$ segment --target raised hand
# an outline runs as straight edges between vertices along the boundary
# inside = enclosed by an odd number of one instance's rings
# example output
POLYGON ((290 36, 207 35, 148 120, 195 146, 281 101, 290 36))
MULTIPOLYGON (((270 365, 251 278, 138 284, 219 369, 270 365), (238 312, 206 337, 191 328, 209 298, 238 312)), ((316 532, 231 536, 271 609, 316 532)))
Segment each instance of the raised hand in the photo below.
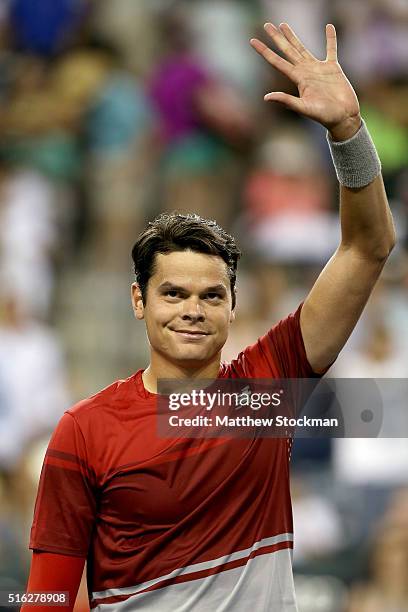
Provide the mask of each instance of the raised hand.
POLYGON ((265 23, 264 28, 276 46, 285 57, 281 57, 258 39, 251 39, 251 45, 268 63, 295 83, 299 92, 299 97, 293 96, 283 92, 272 92, 265 95, 265 100, 279 102, 288 108, 320 123, 328 129, 335 140, 344 140, 355 134, 361 123, 360 111, 357 96, 337 60, 337 45, 336 32, 334 26, 330 24, 326 26, 326 33, 327 55, 324 61, 318 60, 302 43, 287 23, 280 24, 279 28, 270 23, 265 23))

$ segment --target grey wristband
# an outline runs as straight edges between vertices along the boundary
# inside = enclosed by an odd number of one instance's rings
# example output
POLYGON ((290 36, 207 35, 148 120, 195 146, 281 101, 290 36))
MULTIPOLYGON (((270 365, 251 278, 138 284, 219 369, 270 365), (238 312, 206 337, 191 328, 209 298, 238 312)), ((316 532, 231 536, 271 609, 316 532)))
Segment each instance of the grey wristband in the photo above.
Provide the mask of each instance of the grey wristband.
POLYGON ((347 140, 338 142, 331 139, 329 132, 327 132, 327 138, 337 177, 341 185, 351 188, 360 188, 365 186, 372 182, 381 172, 381 163, 374 144, 368 131, 365 122, 362 120, 362 124, 356 134, 347 140))

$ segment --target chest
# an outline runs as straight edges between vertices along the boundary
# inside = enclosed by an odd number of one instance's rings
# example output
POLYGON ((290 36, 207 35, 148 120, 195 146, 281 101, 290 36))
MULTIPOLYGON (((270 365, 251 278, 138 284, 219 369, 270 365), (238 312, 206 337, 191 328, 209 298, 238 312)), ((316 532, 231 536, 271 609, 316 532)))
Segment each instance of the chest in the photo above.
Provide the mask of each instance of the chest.
MULTIPOLYGON (((228 503, 243 512, 252 504, 266 502, 287 480, 287 441, 279 439, 209 440, 191 439, 177 442, 171 439, 167 447, 159 449, 151 447, 144 457, 134 462, 123 463, 113 470, 100 491, 100 514, 107 520, 122 524, 138 524, 144 528, 165 527, 203 513, 216 519, 228 503)), ((140 455, 140 449, 135 449, 135 456, 140 455)), ((127 457, 131 448, 127 447, 127 457)))

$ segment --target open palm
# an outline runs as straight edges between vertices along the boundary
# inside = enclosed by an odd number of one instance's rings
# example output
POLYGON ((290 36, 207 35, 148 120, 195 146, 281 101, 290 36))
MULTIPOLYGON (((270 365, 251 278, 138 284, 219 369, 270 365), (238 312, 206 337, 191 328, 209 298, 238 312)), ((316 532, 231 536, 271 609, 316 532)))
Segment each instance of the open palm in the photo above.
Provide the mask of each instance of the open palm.
POLYGON ((264 27, 273 42, 284 56, 283 58, 257 39, 251 39, 251 45, 271 65, 294 82, 299 89, 299 98, 282 92, 272 92, 266 95, 264 99, 278 102, 295 111, 320 123, 330 130, 335 130, 339 126, 351 125, 359 122, 359 105, 357 97, 350 83, 341 68, 337 60, 337 47, 336 32, 334 26, 330 24, 326 26, 327 57, 324 61, 319 60, 304 46, 290 27, 286 24, 281 24, 279 28, 268 22, 264 27))

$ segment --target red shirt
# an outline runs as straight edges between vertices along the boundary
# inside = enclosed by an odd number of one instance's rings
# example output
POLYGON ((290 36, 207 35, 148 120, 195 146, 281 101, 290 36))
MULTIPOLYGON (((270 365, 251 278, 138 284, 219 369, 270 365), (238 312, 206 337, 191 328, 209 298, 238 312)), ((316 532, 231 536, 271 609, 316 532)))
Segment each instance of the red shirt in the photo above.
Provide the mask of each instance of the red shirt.
MULTIPOLYGON (((160 439, 156 433, 156 396, 144 388, 141 369, 130 378, 116 382, 90 398, 82 401, 64 414, 51 439, 42 470, 29 547, 38 550, 88 558, 88 586, 92 607, 98 610, 185 610, 250 609, 295 611, 290 549, 294 546, 289 486, 289 454, 291 441, 285 438, 231 439, 160 439)), ((300 306, 296 313, 283 320, 229 364, 221 364, 219 378, 306 378, 314 375, 307 361, 299 324, 300 306)))

